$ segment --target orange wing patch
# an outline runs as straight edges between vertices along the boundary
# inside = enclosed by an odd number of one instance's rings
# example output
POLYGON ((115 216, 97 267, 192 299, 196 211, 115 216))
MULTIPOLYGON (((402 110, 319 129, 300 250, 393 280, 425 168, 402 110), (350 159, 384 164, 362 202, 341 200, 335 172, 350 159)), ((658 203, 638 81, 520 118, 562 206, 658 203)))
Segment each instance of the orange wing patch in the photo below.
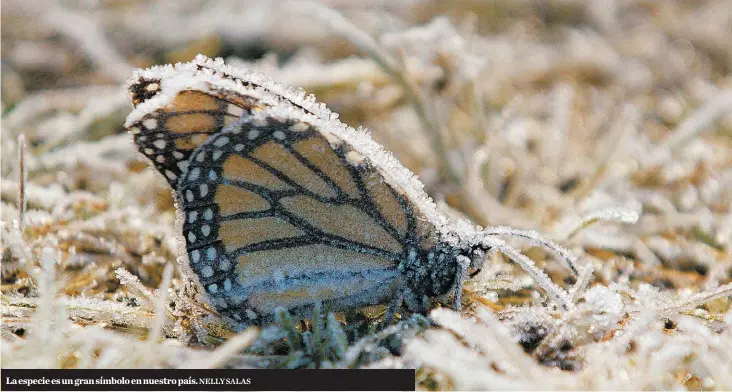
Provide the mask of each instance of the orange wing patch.
POLYGON ((226 216, 242 212, 250 212, 263 211, 269 209, 270 205, 268 201, 256 193, 237 186, 221 184, 217 186, 215 194, 215 202, 219 208, 219 212, 222 216, 226 216))
POLYGON ((221 239, 227 251, 231 252, 250 245, 262 242, 298 236, 306 234, 302 230, 282 219, 273 217, 265 217, 261 218, 240 219, 229 221, 224 221, 220 223, 219 232, 219 239, 221 239))
POLYGON ((195 113, 191 114, 184 114, 173 116, 167 119, 165 124, 168 131, 177 134, 198 133, 196 132, 213 133, 218 129, 216 117, 213 115, 205 113, 195 113))
POLYGON ((293 143, 293 150, 309 161, 319 169, 327 176, 344 192, 350 197, 355 199, 360 197, 358 189, 351 176, 351 174, 325 138, 316 136, 293 143))
POLYGON ((206 93, 193 90, 180 91, 167 106, 162 110, 167 113, 188 112, 212 111, 216 111, 220 109, 219 104, 220 100, 206 93))
POLYGON ((248 159, 238 155, 233 155, 225 160, 223 167, 223 176, 228 179, 233 180, 238 180, 242 181, 266 188, 273 191, 292 189, 291 186, 270 172, 248 159))
POLYGON ((402 252, 403 245, 395 239, 377 222, 363 210, 351 205, 337 205, 324 203, 307 196, 284 197, 280 201, 281 205, 289 212, 305 220, 317 228, 331 234, 365 245, 377 247, 390 252, 398 254, 402 252))
POLYGON ((335 191, 321 178, 285 149, 282 145, 275 142, 268 142, 258 148, 249 155, 261 161, 283 173, 291 180, 311 192, 326 197, 331 198, 336 196, 335 191))
POLYGON ((401 236, 406 236, 408 227, 408 216, 396 195, 392 189, 381 175, 377 171, 373 171, 363 176, 363 181, 379 211, 384 218, 398 231, 401 236))

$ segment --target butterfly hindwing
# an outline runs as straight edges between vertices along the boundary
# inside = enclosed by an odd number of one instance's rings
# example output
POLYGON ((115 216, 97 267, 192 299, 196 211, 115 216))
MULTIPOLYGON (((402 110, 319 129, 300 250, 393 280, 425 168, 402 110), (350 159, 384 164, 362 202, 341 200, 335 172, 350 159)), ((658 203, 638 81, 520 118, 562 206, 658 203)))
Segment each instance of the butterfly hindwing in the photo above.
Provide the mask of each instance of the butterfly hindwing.
POLYGON ((276 306, 283 306, 296 313, 309 308, 314 301, 324 302, 335 309, 381 303, 399 288, 398 265, 411 254, 427 251, 420 248, 425 223, 409 200, 389 184, 370 160, 360 155, 348 144, 305 120, 271 115, 265 111, 242 120, 206 141, 190 158, 188 171, 179 183, 178 190, 184 222, 183 233, 191 266, 220 312, 239 320, 270 316, 276 306))

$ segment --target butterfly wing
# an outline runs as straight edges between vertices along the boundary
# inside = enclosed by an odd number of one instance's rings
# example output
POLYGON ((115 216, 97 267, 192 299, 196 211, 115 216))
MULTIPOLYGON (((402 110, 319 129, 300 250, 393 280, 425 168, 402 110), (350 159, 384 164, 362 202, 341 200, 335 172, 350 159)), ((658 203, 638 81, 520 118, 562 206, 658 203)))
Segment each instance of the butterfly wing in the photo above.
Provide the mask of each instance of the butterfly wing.
POLYGON ((292 110, 266 110, 236 123, 225 131, 210 137, 189 159, 189 168, 178 185, 184 237, 190 265, 220 313, 241 321, 269 319, 276 307, 283 306, 298 315, 310 310, 314 302, 322 302, 334 310, 380 303, 394 296, 401 286, 406 260, 427 259, 437 240, 435 229, 403 192, 398 191, 385 177, 377 165, 357 151, 355 147, 317 124, 316 118, 292 110))
POLYGON ((307 113, 327 117, 331 114, 325 107, 317 103, 313 96, 306 96, 302 90, 288 88, 270 81, 262 75, 251 72, 240 71, 227 66, 220 60, 211 60, 200 54, 193 62, 171 66, 158 66, 135 72, 128 82, 127 88, 135 108, 128 117, 125 126, 132 134, 140 152, 146 156, 174 189, 181 174, 187 170, 188 159, 194 150, 206 141, 209 136, 219 132, 242 117, 264 108, 282 105, 292 105, 307 113))

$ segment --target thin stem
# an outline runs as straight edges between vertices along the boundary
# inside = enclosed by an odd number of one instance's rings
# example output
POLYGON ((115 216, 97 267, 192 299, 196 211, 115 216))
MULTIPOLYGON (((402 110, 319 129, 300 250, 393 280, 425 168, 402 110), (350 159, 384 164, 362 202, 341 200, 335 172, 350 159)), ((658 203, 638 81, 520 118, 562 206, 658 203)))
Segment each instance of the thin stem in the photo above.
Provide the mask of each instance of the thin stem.
POLYGON ((447 155, 447 150, 444 144, 440 128, 428 113, 424 99, 408 78, 404 69, 398 66, 396 61, 378 45, 372 37, 345 18, 335 10, 315 3, 295 2, 290 2, 291 8, 318 18, 327 24, 331 30, 347 39, 357 46, 376 62, 404 91, 423 127, 427 131, 432 143, 433 148, 439 157, 443 168, 447 174, 450 181, 455 184, 460 184, 462 178, 449 162, 447 155))
POLYGON ((23 234, 24 226, 24 215, 26 207, 25 194, 25 186, 26 182, 25 169, 25 148, 26 144, 24 135, 20 134, 17 139, 18 149, 19 178, 18 181, 18 222, 19 232, 23 234))
POLYGON ((543 238, 538 232, 531 230, 516 229, 508 227, 495 227, 486 229, 481 233, 487 236, 516 237, 528 239, 536 244, 544 247, 552 252, 566 262, 573 274, 577 275, 578 271, 575 264, 577 259, 569 250, 557 244, 550 240, 543 238))

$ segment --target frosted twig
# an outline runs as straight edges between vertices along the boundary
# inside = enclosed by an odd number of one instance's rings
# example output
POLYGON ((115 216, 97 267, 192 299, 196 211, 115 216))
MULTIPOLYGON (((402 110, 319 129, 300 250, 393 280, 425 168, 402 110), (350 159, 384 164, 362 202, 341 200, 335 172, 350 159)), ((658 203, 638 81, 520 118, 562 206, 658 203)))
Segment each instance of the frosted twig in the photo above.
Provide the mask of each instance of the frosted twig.
POLYGON ((95 323, 106 323, 121 324, 128 328, 133 327, 148 330, 154 316, 142 307, 129 307, 119 302, 106 300, 99 300, 91 298, 68 297, 64 296, 57 301, 58 304, 63 306, 67 309, 70 320, 80 320, 88 323, 91 319, 95 323))
POLYGON ((161 336, 166 317, 168 291, 172 281, 173 271, 174 269, 172 264, 168 263, 163 272, 162 281, 158 290, 157 291, 157 300, 155 304, 155 318, 152 325, 151 330, 148 336, 148 340, 151 342, 157 341, 161 336))
POLYGON ((698 109, 682 122, 662 144, 662 148, 668 148, 672 150, 676 150, 684 146, 687 141, 709 128, 711 124, 723 115, 732 113, 732 90, 726 89, 707 100, 702 107, 698 109))
POLYGON ((572 272, 576 275, 577 273, 576 263, 577 257, 572 254, 569 250, 557 244, 550 240, 543 238, 539 233, 534 230, 515 229, 510 227, 493 227, 482 230, 481 234, 488 236, 513 237, 518 237, 528 239, 529 241, 537 246, 543 247, 551 251, 561 259, 566 262, 572 272))
POLYGON ((124 162, 134 159, 136 152, 130 145, 130 140, 129 135, 123 134, 106 137, 96 142, 79 142, 56 150, 37 157, 33 165, 28 164, 28 170, 32 172, 41 168, 45 169, 56 168, 69 168, 81 162, 93 167, 97 170, 101 170, 125 176, 128 172, 124 162), (114 159, 103 156, 112 153, 116 155, 114 159))
POLYGON ((157 298, 155 294, 140 282, 139 278, 123 268, 119 268, 115 270, 117 278, 120 282, 120 284, 126 286, 139 294, 146 303, 148 308, 152 309, 155 303, 157 298))
POLYGON ((567 337, 567 322, 575 316, 571 310, 559 323, 559 325, 555 325, 534 349, 532 353, 537 359, 545 356, 554 349, 560 345, 561 341, 567 337))
POLYGON ((481 350, 485 354, 495 359, 497 365, 512 376, 533 378, 535 366, 518 347, 516 344, 511 343, 513 340, 505 327, 484 309, 478 309, 478 316, 489 327, 486 328, 472 321, 464 319, 456 312, 442 308, 430 312, 430 317, 438 324, 453 331, 481 350))
POLYGON ((478 218, 484 222, 497 221, 511 226, 526 227, 535 226, 531 219, 529 219, 523 211, 511 208, 501 203, 487 190, 483 180, 481 170, 488 161, 492 146, 489 142, 494 139, 488 138, 485 144, 475 150, 467 167, 461 189, 465 199, 472 205, 478 218))
POLYGON ((608 349, 613 350, 618 354, 626 351, 628 346, 632 340, 644 331, 653 320, 656 313, 649 307, 647 307, 638 314, 634 315, 630 320, 626 322, 622 328, 622 333, 616 332, 613 339, 610 341, 612 342, 608 349))
POLYGON ((43 248, 40 259, 41 268, 38 278, 38 288, 40 295, 38 302, 38 307, 34 318, 33 318, 35 333, 43 339, 49 339, 52 334, 52 322, 54 319, 54 298, 56 294, 57 287, 55 283, 55 267, 57 260, 57 251, 51 248, 43 248))
POLYGON ((98 98, 99 97, 108 97, 121 94, 119 86, 94 86, 80 87, 58 90, 47 90, 39 92, 29 96, 17 104, 13 111, 7 114, 3 120, 3 126, 11 131, 15 131, 19 128, 26 125, 36 118, 54 110, 73 111, 79 111, 90 105, 90 97, 98 98))
POLYGON ((24 215, 26 207, 25 194, 26 177, 25 174, 25 150, 26 148, 25 137, 22 133, 17 139, 18 155, 18 172, 19 170, 18 179, 18 224, 19 230, 22 234, 24 227, 24 215))
POLYGON ((574 90, 572 86, 566 83, 561 83, 553 91, 552 125, 549 130, 547 137, 542 146, 544 158, 550 166, 558 169, 562 158, 565 154, 567 135, 572 113, 572 106, 574 103, 574 90))
POLYGON ((608 168, 618 155, 625 151, 624 147, 628 136, 637 131, 641 118, 639 109, 633 104, 623 104, 618 120, 612 125, 610 133, 603 142, 598 144, 604 146, 612 146, 608 148, 597 149, 595 169, 589 180, 585 181, 578 186, 571 194, 575 200, 579 199, 588 194, 600 184, 605 176, 608 168))
POLYGON ((192 369, 210 369, 220 367, 224 365, 234 356, 251 345, 258 336, 258 329, 253 327, 238 334, 229 340, 210 354, 196 360, 186 362, 183 368, 192 369))
POLYGON ((567 233, 560 236, 565 239, 571 238, 584 229, 596 223, 603 221, 616 222, 629 224, 633 224, 637 223, 639 216, 638 212, 627 208, 615 206, 592 211, 581 217, 579 221, 571 229, 567 230, 567 233))
POLYGON ((44 14, 44 19, 49 25, 53 26, 60 32, 78 43, 79 48, 87 53, 91 61, 95 63, 101 71, 120 82, 124 82, 132 72, 133 68, 120 54, 113 50, 114 46, 106 37, 101 25, 96 22, 77 13, 66 10, 60 6, 57 6, 50 11, 44 14))
POLYGON ((499 239, 493 238, 486 236, 486 241, 491 246, 495 247, 501 252, 505 254, 531 276, 535 281, 547 294, 555 302, 562 308, 566 310, 570 308, 572 304, 566 291, 552 282, 551 280, 542 270, 535 266, 534 261, 524 255, 514 248, 499 239))
POLYGON ((706 303, 715 299, 727 296, 732 296, 732 283, 729 283, 712 290, 694 294, 671 305, 658 309, 657 312, 658 316, 673 314, 691 310, 706 303))
POLYGON ((581 297, 588 285, 593 276, 594 268, 592 262, 586 262, 580 269, 576 282, 573 286, 569 291, 569 296, 570 300, 574 303, 581 297))

